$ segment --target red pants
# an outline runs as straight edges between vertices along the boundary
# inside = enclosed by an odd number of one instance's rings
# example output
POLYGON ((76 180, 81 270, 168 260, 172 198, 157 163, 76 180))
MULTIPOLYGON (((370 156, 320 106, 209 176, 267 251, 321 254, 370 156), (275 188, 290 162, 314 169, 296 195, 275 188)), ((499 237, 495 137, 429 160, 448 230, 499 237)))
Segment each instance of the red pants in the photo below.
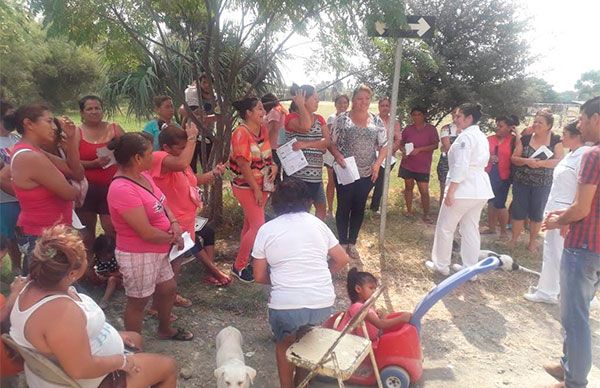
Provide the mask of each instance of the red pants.
POLYGON ((239 250, 234 265, 235 270, 240 270, 248 264, 251 252, 258 230, 265 222, 264 207, 268 197, 268 192, 262 192, 263 196, 263 205, 258 207, 252 190, 248 188, 239 188, 234 186, 232 189, 234 195, 238 200, 243 210, 244 216, 244 221, 241 233, 240 244, 239 250))

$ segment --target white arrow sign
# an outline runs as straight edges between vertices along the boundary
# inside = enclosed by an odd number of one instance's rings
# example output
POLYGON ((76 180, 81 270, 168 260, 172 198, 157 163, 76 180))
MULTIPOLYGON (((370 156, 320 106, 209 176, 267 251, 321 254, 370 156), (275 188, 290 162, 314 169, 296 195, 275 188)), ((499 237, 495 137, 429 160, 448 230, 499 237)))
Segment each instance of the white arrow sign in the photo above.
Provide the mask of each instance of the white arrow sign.
POLYGON ((421 17, 417 22, 418 23, 410 23, 408 24, 411 29, 411 30, 415 30, 418 36, 421 37, 429 30, 431 26, 429 25, 425 19, 421 17))

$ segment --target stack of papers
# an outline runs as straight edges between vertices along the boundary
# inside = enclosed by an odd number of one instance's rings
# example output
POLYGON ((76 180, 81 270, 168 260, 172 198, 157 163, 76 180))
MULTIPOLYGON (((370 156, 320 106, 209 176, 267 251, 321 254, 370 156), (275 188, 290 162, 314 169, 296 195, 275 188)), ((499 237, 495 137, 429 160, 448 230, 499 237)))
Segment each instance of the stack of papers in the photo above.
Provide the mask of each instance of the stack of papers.
POLYGON ((308 165, 308 163, 305 157, 303 152, 300 150, 294 151, 292 147, 295 142, 298 140, 294 138, 288 142, 278 147, 277 151, 276 151, 282 164, 283 169, 288 176, 292 175, 308 165))
POLYGON ((169 261, 172 261, 180 256, 192 248, 195 244, 190 235, 189 232, 184 232, 182 235, 182 240, 183 238, 184 245, 183 249, 179 250, 178 249, 176 245, 172 246, 169 256, 169 261))
POLYGON ((404 145, 405 151, 405 155, 410 155, 414 149, 415 148, 413 143, 407 143, 404 145))
POLYGON ((544 160, 550 159, 553 155, 553 153, 549 148, 544 145, 541 145, 530 157, 531 159, 535 159, 544 160))
POLYGON ((98 158, 100 158, 108 156, 110 160, 109 163, 101 168, 105 169, 115 164, 116 164, 116 160, 114 156, 114 152, 110 150, 105 146, 100 148, 96 149, 96 154, 98 158))
POLYGON ((346 185, 352 183, 360 178, 357 165, 354 157, 352 156, 344 159, 346 166, 345 168, 341 167, 338 163, 334 163, 333 167, 339 184, 346 185))

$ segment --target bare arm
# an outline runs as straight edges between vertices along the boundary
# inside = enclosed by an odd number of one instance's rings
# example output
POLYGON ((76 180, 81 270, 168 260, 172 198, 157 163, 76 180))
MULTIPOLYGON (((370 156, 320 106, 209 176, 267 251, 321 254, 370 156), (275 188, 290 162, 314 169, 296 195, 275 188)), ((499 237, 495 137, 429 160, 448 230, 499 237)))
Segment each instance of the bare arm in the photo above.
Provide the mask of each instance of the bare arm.
POLYGON ((327 126, 322 126, 323 139, 315 141, 298 141, 292 145, 294 150, 306 149, 310 148, 311 149, 317 149, 325 152, 328 148, 331 141, 330 132, 327 126))
POLYGON ((5 165, 0 171, 0 189, 6 193, 7 193, 13 196, 15 195, 14 190, 12 183, 11 171, 10 170, 10 165, 5 165))
POLYGON ((288 131, 300 133, 308 133, 312 125, 314 120, 313 115, 307 109, 305 105, 305 94, 303 90, 299 90, 296 95, 292 98, 296 105, 298 109, 298 113, 299 117, 291 119, 288 123, 286 128, 288 131))
POLYGON ((541 168, 555 168, 558 163, 563 159, 564 155, 564 149, 562 145, 562 143, 559 143, 555 145, 554 150, 554 154, 552 158, 550 159, 544 160, 540 160, 537 162, 537 166, 541 168))
MULTIPOLYGON (((30 188, 32 183, 45 187, 63 200, 75 200, 78 194, 78 190, 69 183, 62 173, 52 166, 51 162, 45 155, 34 152, 23 152, 13 163, 13 172, 18 171, 20 176, 17 180, 19 187, 30 188)), ((17 178, 17 174, 13 173, 13 179, 17 178)))
POLYGON ((410 313, 403 312, 399 316, 391 318, 385 319, 380 318, 377 314, 373 312, 369 312, 365 318, 365 320, 373 325, 379 329, 387 329, 399 325, 399 324, 409 322, 411 317, 410 313))
POLYGON ((157 244, 167 244, 173 242, 173 235, 167 232, 161 230, 151 225, 144 209, 141 205, 140 206, 125 210, 121 215, 130 227, 145 241, 157 244))
POLYGON ((255 258, 252 263, 253 267, 253 275, 256 282, 260 284, 264 284, 271 285, 270 277, 268 271, 268 265, 266 259, 262 258, 263 259, 257 259, 255 258))
POLYGON ((61 298, 48 302, 34 313, 36 325, 29 323, 26 327, 27 334, 33 334, 34 330, 42 333, 35 335, 28 335, 28 337, 37 337, 38 342, 44 341, 51 353, 55 356, 63 370, 71 377, 75 379, 87 379, 100 377, 113 371, 120 369, 123 364, 124 358, 122 354, 107 356, 92 356, 88 336, 86 329, 86 319, 84 313, 74 302, 65 298, 61 298))
POLYGON ((179 156, 168 155, 163 159, 161 167, 161 172, 184 171, 190 164, 194 154, 198 132, 198 130, 194 123, 190 121, 186 126, 187 139, 185 147, 179 156))
POLYGON ((448 152, 451 145, 449 136, 445 136, 441 138, 441 150, 446 153, 448 152))
POLYGON ((525 166, 525 165, 529 166, 531 162, 531 159, 522 157, 523 147, 521 142, 517 141, 515 145, 515 148, 511 157, 511 161, 514 165, 519 166, 525 166))
POLYGON ((330 258, 328 262, 329 269, 332 274, 334 274, 345 268, 350 259, 347 252, 338 244, 331 248, 328 252, 330 258))

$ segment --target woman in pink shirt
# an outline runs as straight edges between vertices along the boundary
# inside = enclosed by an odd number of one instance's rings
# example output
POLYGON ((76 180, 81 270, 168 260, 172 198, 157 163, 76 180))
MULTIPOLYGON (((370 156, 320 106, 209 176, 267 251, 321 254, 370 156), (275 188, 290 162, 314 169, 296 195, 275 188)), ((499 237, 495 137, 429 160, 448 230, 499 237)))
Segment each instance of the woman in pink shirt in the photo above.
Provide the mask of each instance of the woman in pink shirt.
MULTIPOLYGON (((55 125, 53 115, 45 105, 26 105, 5 116, 4 120, 16 129, 22 136, 22 140, 13 147, 11 162, 11 171, 14 193, 21 206, 21 211, 18 218, 17 225, 19 229, 18 242, 22 251, 26 252, 22 268, 23 275, 28 274, 28 256, 34 248, 35 242, 45 229, 59 223, 71 225, 72 221, 73 202, 78 194, 78 190, 70 184, 65 177, 41 148, 53 145, 56 139, 55 125)), ((69 119, 59 119, 61 125, 75 126, 69 119)))
MULTIPOLYGON (((225 166, 219 163, 213 170, 206 173, 194 174, 190 166, 190 162, 193 156, 198 130, 194 124, 189 122, 185 130, 175 125, 170 125, 163 129, 158 136, 160 150, 153 153, 152 167, 150 173, 155 183, 166 196, 171 210, 181 226, 183 231, 189 233, 197 244, 189 251, 196 256, 208 271, 204 282, 218 286, 226 286, 232 280, 215 265, 214 258, 215 254, 214 245, 215 238, 214 231, 210 226, 205 225, 197 232, 195 225, 197 212, 202 209, 202 202, 197 186, 212 183, 224 172, 225 166)), ((172 261, 174 273, 179 274, 182 259, 178 258, 172 261)))
POLYGON ((186 330, 170 327, 170 318, 176 292, 176 284, 168 256, 171 243, 183 248, 182 232, 177 219, 167 207, 166 198, 146 171, 152 167, 152 144, 139 133, 127 133, 111 141, 108 146, 113 152, 119 168, 109 188, 108 195, 109 210, 116 234, 116 249, 115 254, 123 280, 127 300, 124 320, 126 330, 141 333, 144 308, 153 294, 159 319, 158 338, 188 341, 193 339, 193 334, 186 330))

